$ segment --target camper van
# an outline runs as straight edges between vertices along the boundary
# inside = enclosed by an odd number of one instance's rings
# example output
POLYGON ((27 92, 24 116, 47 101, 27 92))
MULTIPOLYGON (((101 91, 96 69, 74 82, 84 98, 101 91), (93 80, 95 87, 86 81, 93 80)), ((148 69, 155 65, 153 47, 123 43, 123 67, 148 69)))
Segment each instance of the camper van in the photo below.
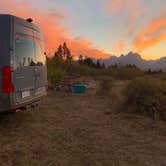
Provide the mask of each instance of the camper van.
POLYGON ((1 14, 0 17, 0 112, 4 111, 13 110, 20 108, 26 108, 26 106, 32 106, 39 102, 41 98, 47 94, 46 90, 47 82, 46 59, 44 52, 44 47, 43 38, 40 29, 34 24, 33 24, 31 19, 27 19, 27 20, 19 18, 15 16, 9 15, 5 15, 1 14))

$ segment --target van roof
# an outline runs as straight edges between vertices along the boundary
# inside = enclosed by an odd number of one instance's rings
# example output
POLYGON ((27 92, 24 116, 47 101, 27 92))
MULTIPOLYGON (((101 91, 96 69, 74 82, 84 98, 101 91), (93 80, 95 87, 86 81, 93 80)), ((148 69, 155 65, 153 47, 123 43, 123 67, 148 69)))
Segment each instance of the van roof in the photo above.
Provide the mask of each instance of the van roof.
POLYGON ((40 28, 35 24, 27 21, 26 19, 18 17, 13 15, 7 14, 0 14, 0 18, 5 17, 9 17, 14 19, 16 23, 21 24, 22 24, 22 25, 35 30, 39 32, 40 32, 40 28))

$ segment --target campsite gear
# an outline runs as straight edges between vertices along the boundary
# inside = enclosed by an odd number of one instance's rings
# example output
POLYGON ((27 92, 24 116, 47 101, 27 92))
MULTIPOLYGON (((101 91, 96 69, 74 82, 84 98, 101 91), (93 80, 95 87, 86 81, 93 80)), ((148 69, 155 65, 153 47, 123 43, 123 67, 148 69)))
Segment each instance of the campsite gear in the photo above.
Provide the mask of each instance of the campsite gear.
POLYGON ((85 93, 86 91, 86 86, 83 84, 75 84, 73 88, 74 93, 85 93))

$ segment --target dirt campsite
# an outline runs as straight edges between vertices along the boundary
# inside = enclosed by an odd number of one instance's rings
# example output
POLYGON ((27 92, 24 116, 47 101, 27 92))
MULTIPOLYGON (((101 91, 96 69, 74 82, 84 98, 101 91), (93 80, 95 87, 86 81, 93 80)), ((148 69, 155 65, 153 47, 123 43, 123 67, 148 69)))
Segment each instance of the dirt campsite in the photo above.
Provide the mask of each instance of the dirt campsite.
POLYGON ((111 106, 110 98, 97 95, 91 92, 83 94, 64 93, 52 91, 49 91, 48 96, 43 99, 39 107, 33 110, 9 114, 0 115, 0 165, 3 166, 65 166, 121 166, 141 166, 162 166, 166 165, 166 160, 165 156, 166 152, 166 124, 162 121, 158 121, 154 122, 151 118, 125 112, 123 110, 119 112, 112 111, 111 106))

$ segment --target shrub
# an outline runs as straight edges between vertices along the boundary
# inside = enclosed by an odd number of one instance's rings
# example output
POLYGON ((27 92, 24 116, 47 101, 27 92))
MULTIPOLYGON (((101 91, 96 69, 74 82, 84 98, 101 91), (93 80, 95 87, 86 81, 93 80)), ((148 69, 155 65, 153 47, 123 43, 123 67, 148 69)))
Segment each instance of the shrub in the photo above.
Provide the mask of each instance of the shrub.
POLYGON ((100 86, 98 92, 103 94, 108 93, 109 93, 110 89, 113 87, 114 83, 113 79, 112 78, 107 76, 102 76, 104 77, 100 77, 100 86))
POLYGON ((65 71, 61 68, 55 68, 54 66, 50 65, 51 66, 47 67, 47 72, 48 80, 49 84, 53 86, 59 82, 63 79, 65 75, 65 71))
POLYGON ((165 114, 166 110, 166 106, 165 102, 166 96, 166 84, 164 81, 156 80, 158 79, 154 79, 147 77, 143 77, 145 78, 138 78, 131 81, 130 82, 127 87, 125 91, 125 94, 127 98, 127 103, 133 106, 139 111, 149 113, 153 115, 154 117, 154 115, 157 111, 160 115, 165 114))
POLYGON ((125 67, 118 67, 120 68, 116 67, 118 68, 112 67, 108 67, 110 68, 106 69, 107 73, 107 75, 109 75, 115 79, 118 80, 128 80, 135 79, 135 78, 144 76, 145 74, 144 72, 137 68, 131 68, 127 67, 123 66, 125 67))

